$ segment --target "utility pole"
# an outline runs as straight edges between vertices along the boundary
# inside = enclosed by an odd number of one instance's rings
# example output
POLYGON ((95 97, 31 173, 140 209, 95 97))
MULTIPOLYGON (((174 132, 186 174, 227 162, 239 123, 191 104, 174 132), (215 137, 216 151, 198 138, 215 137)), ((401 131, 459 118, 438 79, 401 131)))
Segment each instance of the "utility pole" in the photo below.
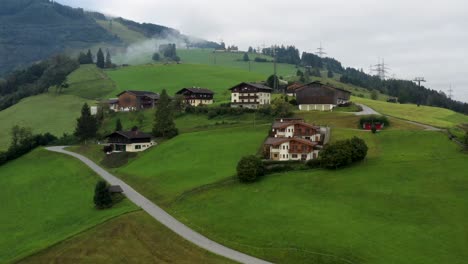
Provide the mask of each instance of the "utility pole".
POLYGON ((277 78, 278 80, 277 75, 277 59, 276 46, 273 46, 272 49, 273 49, 274 63, 274 91, 277 91, 278 87, 277 78))
POLYGON ((373 71, 376 71, 377 72, 377 76, 382 80, 385 80, 389 69, 385 63, 385 60, 383 59, 382 58, 381 62, 379 58, 379 63, 376 65, 373 66, 377 68, 373 71))
POLYGON ((450 87, 448 91, 449 94, 448 95, 449 99, 452 99, 453 97, 453 91, 452 86, 450 83, 450 87))
POLYGON ((316 49, 319 50, 315 53, 321 58, 328 53, 324 52, 324 48, 322 46, 322 42, 320 42, 320 47, 316 49))
POLYGON ((418 83, 418 86, 421 87, 421 82, 426 82, 425 78, 423 77, 414 77, 416 78, 412 81, 418 83))

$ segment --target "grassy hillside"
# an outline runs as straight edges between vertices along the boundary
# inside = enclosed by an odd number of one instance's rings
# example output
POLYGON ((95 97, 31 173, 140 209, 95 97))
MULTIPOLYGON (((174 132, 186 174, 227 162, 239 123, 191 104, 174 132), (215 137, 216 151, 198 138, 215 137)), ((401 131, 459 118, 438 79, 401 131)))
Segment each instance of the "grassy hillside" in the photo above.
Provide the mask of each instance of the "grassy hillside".
POLYGON ((113 208, 108 210, 99 211, 95 209, 92 201, 94 193, 94 187, 99 178, 89 169, 79 161, 63 155, 52 153, 42 149, 38 149, 27 155, 0 167, 0 186, 4 187, 0 194, 0 198, 3 202, 0 218, 0 263, 8 263, 50 246, 66 238, 120 214, 137 209, 134 205, 125 200, 120 203, 113 208))
POLYGON ((96 264, 105 263, 184 263, 188 264, 233 263, 223 258, 219 257, 199 248, 188 242, 166 228, 144 212, 140 211, 123 215, 109 221, 93 228, 68 240, 62 242, 37 254, 23 260, 17 263, 69 263, 76 264, 78 259, 80 263, 92 263, 96 264))
POLYGON ((18 125, 32 128, 34 133, 42 133, 49 132, 60 137, 65 132, 69 133, 73 132, 76 124, 76 119, 80 114, 81 107, 87 100, 71 95, 63 95, 57 96, 52 93, 30 97, 24 99, 19 103, 11 107, 0 112, 0 123, 2 128, 0 131, 0 150, 5 150, 8 146, 10 142, 10 131, 13 126, 18 125))
POLYGON ((235 175, 235 166, 242 156, 257 153, 260 147, 259 143, 265 138, 268 127, 264 126, 254 128, 253 126, 244 128, 224 129, 183 134, 175 138, 145 152, 136 160, 116 171, 122 178, 149 198, 161 205, 166 205, 183 192, 207 184, 213 183, 235 175))
MULTIPOLYGON (((264 81, 267 77, 264 75, 235 69, 215 67, 206 65, 175 64, 173 65, 146 65, 126 67, 106 72, 110 78, 116 82, 119 91, 128 90, 145 90, 159 92, 163 89, 167 89, 168 93, 172 95, 179 90, 185 87, 203 87, 211 89, 216 92, 215 100, 226 100, 231 97, 228 89, 237 84, 243 81, 264 81)), ((108 96, 115 96, 115 92, 108 96)))
POLYGON ((131 44, 148 39, 141 33, 130 29, 116 20, 103 20, 96 20, 96 22, 108 32, 116 35, 127 44, 131 44))
POLYGON ((65 94, 74 95, 88 99, 93 99, 93 100, 106 98, 104 97, 111 93, 116 89, 115 85, 112 80, 108 78, 105 72, 98 68, 94 65, 81 65, 79 69, 76 70, 68 76, 67 83, 68 81, 69 87, 63 90, 65 94))
POLYGON ((468 245, 468 227, 462 223, 468 222, 467 205, 468 195, 464 186, 468 186, 468 179, 459 172, 467 170, 466 155, 459 152, 455 145, 447 142, 446 136, 440 133, 415 131, 386 131, 377 135, 349 130, 335 130, 334 137, 349 137, 357 134, 366 140, 371 148, 368 159, 361 164, 337 171, 320 170, 288 173, 269 176, 257 183, 248 185, 234 183, 196 192, 173 204, 170 211, 190 226, 218 241, 240 250, 275 262, 302 263, 414 263, 463 263, 468 257, 465 249, 468 245))
POLYGON ((414 104, 396 104, 354 97, 352 100, 366 105, 383 114, 430 125, 443 128, 448 128, 456 126, 463 123, 468 123, 468 116, 447 109, 434 107, 412 105, 414 104))
MULTIPOLYGON (((249 53, 250 62, 243 62, 243 52, 237 53, 231 53, 227 52, 223 53, 213 53, 213 49, 193 49, 187 50, 181 49, 176 51, 184 63, 199 64, 226 67, 238 68, 247 71, 259 73, 268 76, 272 75, 274 72, 274 66, 272 62, 261 63, 254 61, 255 57, 266 58, 271 61, 273 60, 273 58, 258 54, 249 53)), ((278 76, 282 76, 284 78, 291 76, 295 76, 297 71, 296 66, 290 64, 278 63, 277 66, 277 70, 278 76)))

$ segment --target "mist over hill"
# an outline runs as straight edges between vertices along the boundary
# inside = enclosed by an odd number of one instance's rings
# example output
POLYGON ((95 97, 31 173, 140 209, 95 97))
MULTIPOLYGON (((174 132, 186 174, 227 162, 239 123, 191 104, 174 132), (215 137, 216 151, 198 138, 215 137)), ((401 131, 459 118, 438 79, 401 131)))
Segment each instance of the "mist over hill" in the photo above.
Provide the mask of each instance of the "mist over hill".
MULTIPOLYGON (((103 14, 96 12, 88 12, 81 8, 73 8, 46 0, 2 0, 0 11, 0 76, 15 69, 24 67, 34 62, 42 60, 59 53, 81 50, 97 46, 110 47, 125 47, 131 44, 122 39, 119 35, 107 29, 97 22, 109 19, 103 14)), ((197 47, 216 47, 217 43, 207 41, 183 35, 177 30, 163 26, 145 23, 142 24, 121 18, 112 18, 130 31, 141 34, 148 39, 175 38, 189 45, 197 47)))

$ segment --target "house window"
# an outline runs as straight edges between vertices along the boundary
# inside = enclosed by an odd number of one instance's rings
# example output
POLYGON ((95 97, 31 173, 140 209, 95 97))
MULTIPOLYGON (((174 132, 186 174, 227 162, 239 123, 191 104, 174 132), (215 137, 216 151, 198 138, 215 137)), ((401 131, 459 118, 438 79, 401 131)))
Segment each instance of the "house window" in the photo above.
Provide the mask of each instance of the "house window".
POLYGON ((292 154, 292 158, 295 158, 293 159, 297 158, 297 154, 292 154))
POLYGON ((135 149, 138 150, 142 149, 141 148, 141 145, 135 145, 135 149))

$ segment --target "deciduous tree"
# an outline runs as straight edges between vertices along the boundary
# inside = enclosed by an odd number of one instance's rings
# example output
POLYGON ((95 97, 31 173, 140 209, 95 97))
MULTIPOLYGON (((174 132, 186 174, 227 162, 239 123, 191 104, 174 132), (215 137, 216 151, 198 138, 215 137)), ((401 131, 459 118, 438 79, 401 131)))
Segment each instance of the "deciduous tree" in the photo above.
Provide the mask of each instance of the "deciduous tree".
POLYGON ((262 162, 259 157, 253 156, 246 156, 241 159, 238 163, 237 168, 237 173, 238 179, 242 182, 255 182, 260 177, 264 175, 265 173, 265 168, 262 162))
POLYGON ((104 181, 100 181, 95 185, 94 202, 95 206, 99 209, 103 209, 108 208, 112 206, 112 198, 110 193, 108 184, 104 181))

